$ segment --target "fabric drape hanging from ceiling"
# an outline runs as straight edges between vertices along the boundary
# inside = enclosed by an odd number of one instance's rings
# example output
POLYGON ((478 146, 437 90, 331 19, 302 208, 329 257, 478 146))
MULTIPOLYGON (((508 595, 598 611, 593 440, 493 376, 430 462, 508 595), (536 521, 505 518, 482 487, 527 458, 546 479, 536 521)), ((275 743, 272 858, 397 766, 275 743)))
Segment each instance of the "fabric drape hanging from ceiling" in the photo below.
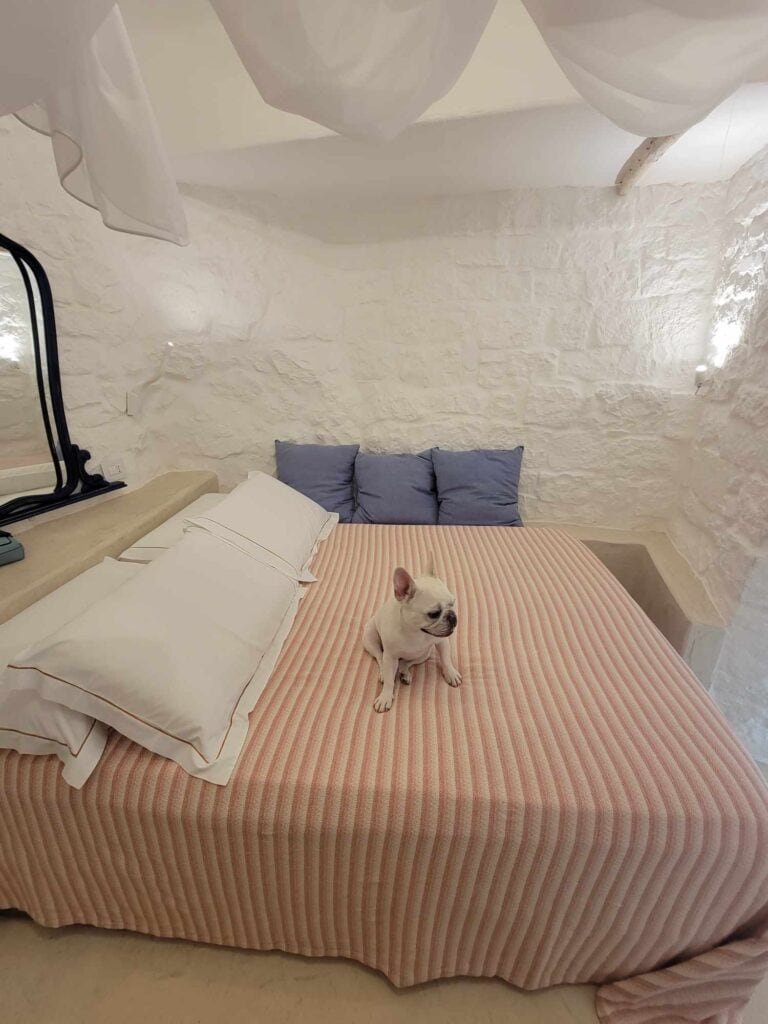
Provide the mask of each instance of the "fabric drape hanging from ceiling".
MULTIPOLYGON (((0 39, 0 114, 14 113, 29 126, 50 135, 60 180, 68 192, 99 210, 107 226, 182 243, 187 239, 183 209, 118 6, 108 0, 3 0, 0 39)), ((466 66, 493 12, 497 0, 210 0, 249 74, 267 103, 346 134, 391 139, 448 91, 466 66)), ((744 82, 768 66, 768 3, 758 0, 523 0, 555 59, 584 98, 623 129, 644 136, 670 135, 689 128, 744 82)))

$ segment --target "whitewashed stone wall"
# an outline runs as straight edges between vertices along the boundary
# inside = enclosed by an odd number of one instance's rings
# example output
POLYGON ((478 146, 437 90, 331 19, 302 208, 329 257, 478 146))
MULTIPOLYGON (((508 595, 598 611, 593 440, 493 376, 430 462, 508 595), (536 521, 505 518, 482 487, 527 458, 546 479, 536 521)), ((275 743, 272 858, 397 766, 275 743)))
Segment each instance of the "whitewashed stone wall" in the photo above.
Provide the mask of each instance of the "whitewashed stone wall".
MULTIPOLYGON (((231 485, 264 456, 271 424, 264 408, 279 411, 275 429, 288 431, 301 409, 300 397, 290 398, 291 374, 281 377, 282 401, 265 376, 282 336, 275 332, 267 344, 261 325, 269 306, 302 307, 305 281, 317 277, 317 265, 304 254, 316 244, 271 226, 267 217, 193 200, 189 204, 196 244, 185 248, 105 230, 97 214, 67 196, 56 179, 48 141, 8 118, 0 121, 0 231, 25 244, 40 258, 51 280, 57 315, 64 394, 73 440, 90 448, 96 462, 113 453, 126 456, 128 482, 139 483, 170 467, 208 466, 219 470, 223 485, 231 485), (240 391, 234 394, 229 382, 237 382, 240 391)), ((314 329, 318 303, 298 315, 314 329)))
POLYGON ((763 151, 733 177, 728 190, 721 247, 721 265, 716 282, 714 315, 708 333, 710 338, 709 359, 715 357, 715 341, 722 324, 733 324, 739 342, 722 368, 714 370, 712 383, 703 388, 697 400, 697 425, 690 458, 686 462, 687 479, 680 510, 673 524, 673 536, 677 545, 705 582, 715 602, 728 614, 734 610, 756 555, 760 554, 768 538, 768 288, 765 283, 768 266, 768 151, 763 151))
POLYGON ((730 624, 713 677, 711 692, 746 747, 758 761, 768 764, 768 556, 756 560, 730 624))
POLYGON ((37 395, 34 356, 29 319, 29 307, 21 275, 11 256, 0 248, 0 470, 10 467, 50 458, 37 395))
POLYGON ((358 407, 358 435, 368 447, 393 449, 424 446, 527 445, 523 483, 526 515, 540 519, 620 526, 660 526, 678 500, 678 466, 692 433, 694 367, 704 349, 722 195, 721 187, 661 188, 637 191, 622 201, 611 190, 569 189, 509 192, 401 203, 294 211, 294 223, 324 241, 323 262, 338 269, 345 301, 342 337, 350 373, 344 400, 358 407))
POLYGON ((713 678, 712 692, 756 757, 768 763, 768 467, 768 169, 768 150, 764 150, 732 178, 726 198, 721 266, 716 283, 714 315, 710 331, 710 358, 715 358, 721 337, 740 342, 698 397, 698 427, 685 468, 687 478, 679 511, 672 521, 672 535, 675 543, 704 581, 712 597, 732 624, 713 678))
POLYGON ((704 350, 724 188, 718 186, 654 187, 620 199, 611 190, 571 189, 508 192, 405 203, 296 209, 273 202, 255 205, 217 191, 193 190, 185 197, 193 242, 187 249, 104 231, 96 215, 66 197, 55 180, 46 141, 7 120, 0 123, 0 200, 6 232, 29 245, 42 259, 52 280, 59 318, 65 394, 75 438, 91 447, 96 458, 115 452, 125 453, 134 482, 168 467, 211 466, 229 487, 254 466, 272 468, 272 439, 361 441, 371 450, 416 450, 434 444, 457 447, 527 445, 523 486, 528 517, 620 527, 662 527, 680 499, 680 468, 692 434, 694 368, 704 350))

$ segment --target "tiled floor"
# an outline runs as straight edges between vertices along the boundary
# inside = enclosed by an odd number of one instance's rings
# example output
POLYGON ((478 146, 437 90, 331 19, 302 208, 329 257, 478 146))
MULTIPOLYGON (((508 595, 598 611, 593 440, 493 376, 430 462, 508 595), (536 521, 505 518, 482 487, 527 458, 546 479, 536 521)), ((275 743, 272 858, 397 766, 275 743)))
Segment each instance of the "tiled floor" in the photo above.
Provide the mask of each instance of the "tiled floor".
MULTIPOLYGON (((522 993, 500 981, 473 979, 442 981, 406 990, 395 990, 380 975, 354 963, 338 960, 314 960, 277 953, 254 953, 78 927, 55 930, 41 929, 26 918, 0 916, 0 1018, 4 1024, 215 1024, 306 1024, 566 1024, 596 1024, 592 987, 564 986, 537 993, 522 993)), ((746 1014, 745 1024, 764 1024, 768 1017, 768 983, 764 983, 746 1014)))

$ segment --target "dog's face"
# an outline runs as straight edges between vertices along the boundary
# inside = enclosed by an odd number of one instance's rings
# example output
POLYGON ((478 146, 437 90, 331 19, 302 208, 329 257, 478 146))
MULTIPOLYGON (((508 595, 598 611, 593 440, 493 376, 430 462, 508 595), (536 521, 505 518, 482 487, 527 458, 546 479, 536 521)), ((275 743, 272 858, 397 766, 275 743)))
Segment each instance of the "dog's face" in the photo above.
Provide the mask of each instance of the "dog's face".
POLYGON ((424 575, 413 578, 404 568, 396 568, 394 575, 394 584, 395 598, 402 604, 402 614, 405 624, 412 629, 418 629, 437 638, 450 636, 457 626, 456 599, 443 581, 433 575, 424 575))

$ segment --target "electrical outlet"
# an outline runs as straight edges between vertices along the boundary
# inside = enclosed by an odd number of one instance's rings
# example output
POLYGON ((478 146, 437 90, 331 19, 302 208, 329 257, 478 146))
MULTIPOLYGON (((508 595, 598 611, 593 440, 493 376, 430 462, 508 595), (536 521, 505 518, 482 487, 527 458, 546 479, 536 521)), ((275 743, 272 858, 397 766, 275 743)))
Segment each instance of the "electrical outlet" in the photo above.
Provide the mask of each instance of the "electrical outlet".
POLYGON ((101 464, 101 471, 108 481, 124 480, 126 472, 125 461, 123 456, 119 454, 111 454, 104 457, 101 464))

